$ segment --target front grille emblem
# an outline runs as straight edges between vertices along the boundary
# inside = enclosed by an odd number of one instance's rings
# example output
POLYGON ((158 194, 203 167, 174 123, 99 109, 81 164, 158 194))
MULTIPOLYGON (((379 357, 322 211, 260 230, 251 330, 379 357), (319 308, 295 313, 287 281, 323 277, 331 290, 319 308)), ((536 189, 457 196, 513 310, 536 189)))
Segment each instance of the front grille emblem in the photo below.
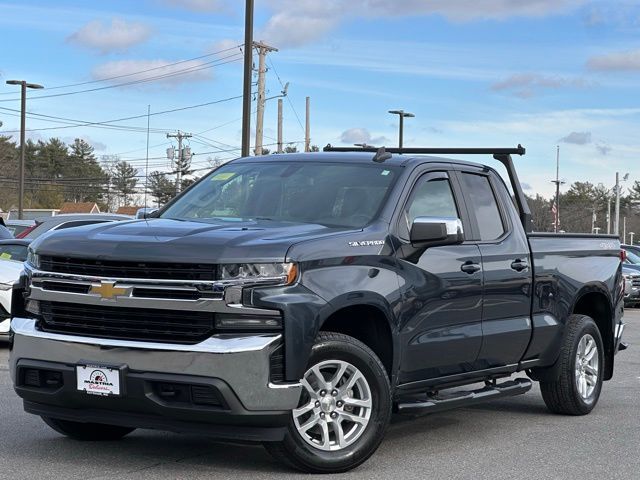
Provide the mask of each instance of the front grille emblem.
POLYGON ((91 288, 89 293, 96 294, 100 296, 102 300, 114 300, 119 297, 129 296, 132 290, 132 287, 116 287, 116 282, 111 282, 103 281, 98 284, 92 284, 91 288))

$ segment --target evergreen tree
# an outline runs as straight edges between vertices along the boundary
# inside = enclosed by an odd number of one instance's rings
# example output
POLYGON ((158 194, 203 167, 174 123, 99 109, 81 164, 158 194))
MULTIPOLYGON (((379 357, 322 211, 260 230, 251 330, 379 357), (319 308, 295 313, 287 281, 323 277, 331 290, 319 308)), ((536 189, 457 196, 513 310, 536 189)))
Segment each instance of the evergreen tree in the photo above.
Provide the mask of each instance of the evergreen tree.
POLYGON ((170 180, 167 175, 155 170, 149 176, 147 193, 153 197, 158 206, 164 205, 174 197, 176 193, 175 183, 170 180))
POLYGON ((120 205, 128 205, 132 196, 136 191, 138 181, 137 177, 138 171, 132 165, 125 161, 120 161, 115 164, 111 182, 113 189, 117 194, 120 205))

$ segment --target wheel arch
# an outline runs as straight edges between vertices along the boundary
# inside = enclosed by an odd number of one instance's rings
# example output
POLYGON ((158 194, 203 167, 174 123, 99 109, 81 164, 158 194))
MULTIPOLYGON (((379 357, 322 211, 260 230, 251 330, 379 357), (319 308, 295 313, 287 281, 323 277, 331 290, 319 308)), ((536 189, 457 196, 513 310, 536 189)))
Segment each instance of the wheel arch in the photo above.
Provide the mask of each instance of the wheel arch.
POLYGON ((357 298, 352 298, 348 301, 337 302, 337 306, 326 316, 320 326, 318 331, 328 331, 345 334, 359 340, 373 350, 379 358, 387 371, 391 384, 395 385, 397 366, 399 362, 396 329, 392 319, 391 308, 383 303, 370 298, 368 300, 363 297, 357 298))
POLYGON ((579 314, 586 315, 592 318, 596 324, 600 332, 603 341, 605 360, 605 370, 604 379, 608 380, 612 378, 615 352, 614 329, 614 324, 613 320, 614 308, 609 294, 603 286, 598 284, 591 284, 584 287, 578 294, 571 310, 571 314, 579 314))

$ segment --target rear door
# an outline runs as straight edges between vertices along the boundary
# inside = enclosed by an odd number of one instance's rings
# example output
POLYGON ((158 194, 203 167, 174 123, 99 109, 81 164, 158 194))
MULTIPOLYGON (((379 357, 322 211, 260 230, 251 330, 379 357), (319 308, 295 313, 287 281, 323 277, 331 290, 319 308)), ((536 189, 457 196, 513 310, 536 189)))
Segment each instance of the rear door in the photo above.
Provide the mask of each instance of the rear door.
POLYGON ((482 310, 482 276, 480 250, 474 241, 458 245, 426 248, 414 248, 408 240, 410 226, 416 217, 457 217, 462 220, 464 229, 469 227, 469 222, 459 188, 446 171, 432 171, 423 174, 416 179, 407 200, 403 205, 397 225, 397 234, 400 243, 397 249, 400 287, 403 297, 403 311, 399 313, 402 350, 400 383, 408 383, 467 372, 474 369, 474 363, 480 351, 482 340, 481 316, 482 310))
POLYGON ((518 363, 526 350, 531 337, 531 300, 532 274, 530 252, 526 236, 520 224, 508 191, 502 182, 490 171, 482 171, 462 168, 457 174, 463 191, 473 226, 473 238, 478 244, 480 250, 484 275, 482 322, 483 342, 477 362, 479 369, 496 367, 518 363))

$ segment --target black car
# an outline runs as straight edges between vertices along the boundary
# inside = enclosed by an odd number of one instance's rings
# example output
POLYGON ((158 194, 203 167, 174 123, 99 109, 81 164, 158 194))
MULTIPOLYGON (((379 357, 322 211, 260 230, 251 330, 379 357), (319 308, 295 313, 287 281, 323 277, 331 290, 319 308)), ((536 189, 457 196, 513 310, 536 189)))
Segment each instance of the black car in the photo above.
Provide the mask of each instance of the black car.
POLYGON ((622 346, 624 292, 619 239, 615 236, 532 233, 530 213, 510 156, 525 153, 518 149, 425 149, 340 151, 241 158, 223 165, 186 190, 152 218, 73 228, 41 237, 31 244, 26 272, 14 295, 21 299, 12 322, 14 344, 9 361, 16 393, 23 398, 25 411, 38 415, 57 432, 82 440, 117 439, 140 427, 207 434, 223 440, 262 442, 274 456, 303 471, 324 473, 348 471, 368 459, 381 443, 392 413, 431 412, 527 392, 537 380, 550 412, 584 416, 596 406, 604 381, 613 378, 615 354, 622 346), (497 172, 488 166, 438 156, 457 153, 491 155, 506 166, 514 198, 497 172), (504 380, 518 371, 523 377, 504 380))

